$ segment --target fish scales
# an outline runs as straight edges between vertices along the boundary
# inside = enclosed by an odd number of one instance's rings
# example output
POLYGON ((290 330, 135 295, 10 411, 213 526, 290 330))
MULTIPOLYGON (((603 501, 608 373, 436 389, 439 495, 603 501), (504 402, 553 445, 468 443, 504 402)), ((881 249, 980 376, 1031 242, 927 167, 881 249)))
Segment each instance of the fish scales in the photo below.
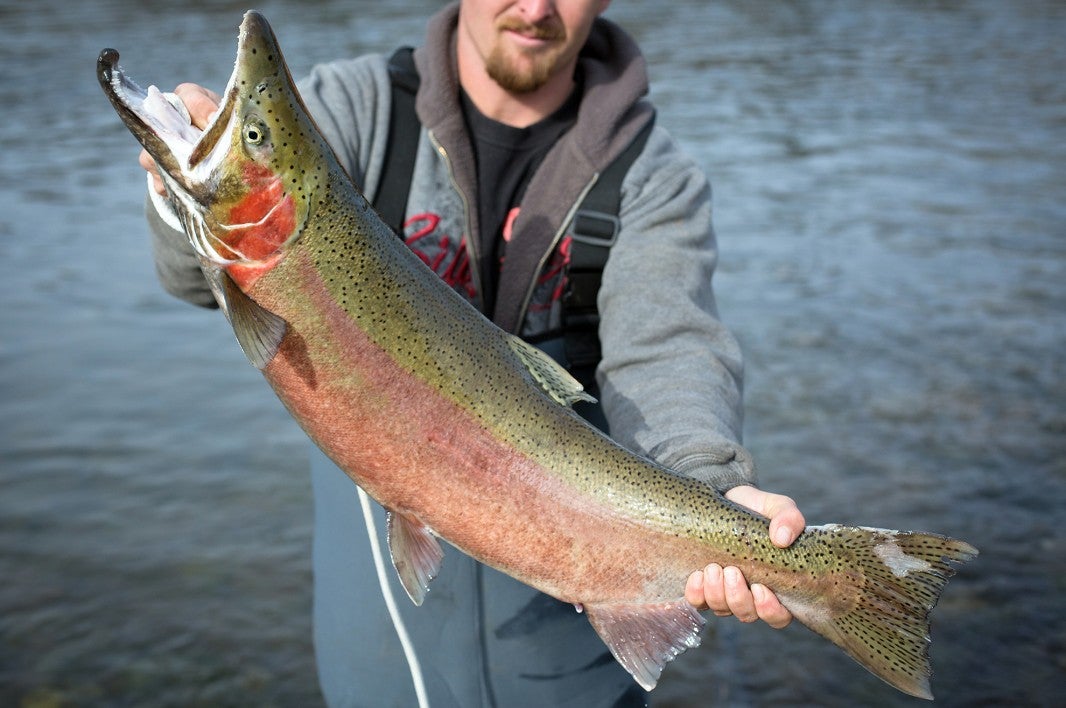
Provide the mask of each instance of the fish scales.
MULTIPOLYGON (((633 485, 654 486, 651 478, 638 472, 649 466, 594 434, 574 443, 572 412, 543 396, 517 427, 507 413, 528 398, 529 382, 515 363, 487 376, 498 360, 509 361, 514 355, 501 335, 494 349, 476 336, 464 336, 457 328, 494 330, 472 310, 446 306, 453 296, 450 290, 417 286, 399 288, 412 261, 397 257, 334 257, 330 229, 314 229, 285 260, 260 279, 250 292, 266 307, 284 318, 318 323, 319 333, 306 323, 299 336, 310 343, 302 353, 312 371, 338 371, 328 388, 296 385, 292 357, 279 356, 263 370, 297 418, 310 421, 309 434, 346 469, 360 469, 361 484, 376 497, 390 499, 395 510, 426 509, 417 516, 462 549, 520 576, 556 576, 552 593, 566 600, 615 599, 588 595, 591 578, 601 582, 610 573, 623 594, 644 593, 650 578, 676 592, 691 571, 691 564, 674 569, 664 581, 664 568, 632 567, 632 583, 618 573, 618 561, 632 556, 633 539, 620 543, 626 529, 648 534, 647 547, 652 550, 679 533, 666 517, 657 532, 651 521, 656 507, 644 503, 641 524, 619 506, 637 497, 633 485), (527 552, 502 560, 496 538, 516 535, 520 524, 523 539, 550 539, 586 561, 582 567, 538 559, 527 552), (590 470, 602 467, 611 454, 631 467, 631 475, 598 482, 590 470), (458 501, 454 506, 406 499, 415 492, 458 501), (507 508, 471 524, 468 517, 484 507, 507 508), (345 411, 342 421, 331 421, 315 407, 345 411), (454 333, 443 347, 435 343, 436 331, 454 333), (409 484, 427 473, 432 477, 432 486, 409 484), (536 575, 519 564, 536 560, 536 575), (360 459, 346 459, 356 449, 360 459), (347 418, 359 410, 355 424, 347 418), (399 464, 413 469, 401 474, 399 464), (330 346, 345 341, 346 348, 330 346)), ((664 482, 682 488, 693 483, 663 472, 664 482)), ((694 543, 694 553, 705 559, 706 550, 694 543)), ((678 515, 676 507, 668 506, 659 513, 678 515)), ((693 518, 714 518, 692 512, 693 518)), ((646 488, 640 498, 653 496, 646 488)))
POLYGON ((557 598, 583 606, 590 621, 620 663, 649 691, 670 659, 698 643, 703 619, 682 597, 688 574, 713 562, 741 567, 749 581, 768 585, 799 621, 833 642, 871 672, 908 694, 929 699, 929 615, 956 563, 971 559, 978 551, 962 541, 931 534, 832 525, 807 528, 791 548, 779 549, 769 542, 767 520, 730 502, 712 488, 623 449, 577 416, 568 405, 584 396, 575 380, 543 354, 494 326, 440 280, 383 224, 348 178, 303 106, 271 29, 262 16, 250 11, 242 22, 235 67, 217 115, 201 134, 158 89, 141 90, 120 71, 116 50, 104 49, 97 64, 99 82, 126 125, 157 162, 173 208, 240 345, 307 433, 354 481, 389 510, 390 546, 397 571, 413 602, 420 603, 443 556, 436 537, 557 598))
MULTIPOLYGON (((490 430, 492 439, 505 442, 507 449, 519 450, 537 463, 535 477, 554 476, 562 480, 561 493, 566 501, 590 497, 607 508, 614 506, 619 523, 628 523, 636 499, 646 524, 658 517, 664 527, 705 540, 719 532, 719 515, 709 513, 722 497, 703 493, 704 507, 683 514, 675 504, 655 507, 648 501, 662 497, 694 500, 693 492, 707 492, 705 487, 644 462, 583 426, 584 437, 574 437, 574 413, 542 395, 531 400, 529 375, 515 358, 502 333, 464 303, 451 290, 428 278, 420 263, 411 259, 404 245, 390 233, 364 234, 355 226, 365 205, 357 205, 337 214, 337 222, 308 230, 296 249, 306 249, 315 272, 306 280, 323 284, 330 297, 320 300, 325 308, 339 306, 345 316, 333 318, 342 327, 351 322, 406 373, 413 374, 490 430), (385 247, 360 246, 359 239, 376 237, 385 247), (516 422, 513 412, 517 408, 528 411, 516 422)), ((309 285, 302 282, 290 289, 278 283, 291 277, 289 263, 297 264, 296 251, 264 277, 249 294, 283 317, 309 285)), ((469 478, 476 485, 484 483, 484 477, 506 477, 508 466, 492 457, 469 478)), ((407 405, 417 406, 418 397, 403 395, 394 409, 407 405)), ((327 343, 341 338, 324 335, 314 338, 327 343)), ((472 452, 460 449, 456 465, 472 452)), ((417 417, 400 413, 405 426, 417 417)), ((690 569, 679 571, 682 584, 690 569)))

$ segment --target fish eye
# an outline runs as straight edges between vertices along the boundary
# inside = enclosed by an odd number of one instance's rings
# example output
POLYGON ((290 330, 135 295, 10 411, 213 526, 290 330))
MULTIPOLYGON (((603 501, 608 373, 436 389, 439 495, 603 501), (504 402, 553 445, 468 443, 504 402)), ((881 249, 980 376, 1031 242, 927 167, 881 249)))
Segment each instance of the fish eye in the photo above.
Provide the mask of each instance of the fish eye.
POLYGON ((251 121, 246 123, 243 129, 243 138, 246 143, 253 146, 257 146, 263 143, 267 137, 267 128, 258 121, 251 121))

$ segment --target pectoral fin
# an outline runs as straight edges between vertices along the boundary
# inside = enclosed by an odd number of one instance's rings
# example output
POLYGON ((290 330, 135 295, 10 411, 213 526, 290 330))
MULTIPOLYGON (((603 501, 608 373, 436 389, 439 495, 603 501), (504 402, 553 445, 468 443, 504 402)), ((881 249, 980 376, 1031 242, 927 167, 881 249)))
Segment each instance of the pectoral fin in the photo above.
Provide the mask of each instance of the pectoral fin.
POLYGON ((584 391, 583 386, 564 368, 547 354, 517 337, 508 334, 508 343, 541 387, 555 400, 562 405, 569 406, 579 401, 596 402, 595 398, 584 391))
POLYGON ((697 647, 700 642, 700 633, 705 621, 692 605, 682 599, 674 602, 653 604, 585 604, 584 608, 592 625, 619 662, 646 691, 654 688, 665 664, 687 649, 697 647))
POLYGON ((394 566, 399 576, 401 583, 414 604, 421 605, 428 590, 430 581, 438 574, 443 555, 439 542, 428 527, 397 513, 389 511, 387 517, 388 542, 394 566))
POLYGON ((239 344, 250 362, 258 369, 263 369, 276 354, 285 335, 287 324, 282 318, 265 309, 245 294, 222 268, 201 259, 201 266, 217 302, 231 324, 239 344))

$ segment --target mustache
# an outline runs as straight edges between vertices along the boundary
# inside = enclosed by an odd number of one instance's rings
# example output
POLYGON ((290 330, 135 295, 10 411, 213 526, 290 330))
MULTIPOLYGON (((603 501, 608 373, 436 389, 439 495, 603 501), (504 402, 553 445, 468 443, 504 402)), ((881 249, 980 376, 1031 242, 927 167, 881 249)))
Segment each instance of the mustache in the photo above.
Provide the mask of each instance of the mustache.
POLYGON ((565 39, 567 33, 558 18, 550 17, 538 23, 529 23, 517 18, 504 18, 498 25, 498 29, 502 31, 513 31, 523 35, 543 40, 558 40, 565 39))

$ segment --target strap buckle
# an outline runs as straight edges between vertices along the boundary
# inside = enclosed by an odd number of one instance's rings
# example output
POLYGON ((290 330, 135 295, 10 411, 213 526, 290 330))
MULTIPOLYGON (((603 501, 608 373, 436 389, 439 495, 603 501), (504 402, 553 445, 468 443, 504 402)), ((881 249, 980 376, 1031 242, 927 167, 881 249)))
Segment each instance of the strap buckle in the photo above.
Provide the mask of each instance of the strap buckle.
POLYGON ((571 236, 574 241, 594 246, 609 248, 615 244, 620 230, 620 220, 617 215, 594 210, 579 209, 573 218, 571 230, 571 236))

